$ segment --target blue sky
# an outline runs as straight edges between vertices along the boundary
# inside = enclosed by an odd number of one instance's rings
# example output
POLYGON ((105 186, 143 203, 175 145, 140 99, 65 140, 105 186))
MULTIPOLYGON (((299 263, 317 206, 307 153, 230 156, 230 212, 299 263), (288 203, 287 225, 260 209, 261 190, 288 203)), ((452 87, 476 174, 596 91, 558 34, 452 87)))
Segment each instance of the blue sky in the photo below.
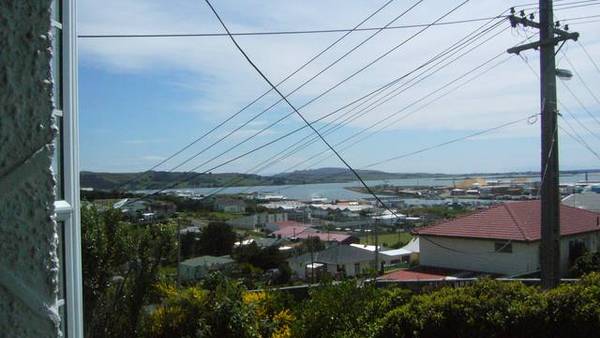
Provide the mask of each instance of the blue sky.
MULTIPOLYGON (((119 172, 145 170, 167 157, 266 91, 269 86, 250 68, 226 37, 198 37, 194 38, 79 39, 79 69, 81 166, 83 170, 119 172)), ((539 110, 538 81, 520 57, 507 55, 507 61, 474 81, 395 124, 385 123, 386 129, 342 152, 351 164, 359 168, 389 157, 413 151, 531 115, 539 110)), ((455 172, 535 170, 539 167, 539 122, 531 124, 524 121, 506 129, 379 166, 374 169, 398 172, 455 172)), ((203 1, 95 1, 79 1, 79 34, 178 33, 221 32, 221 28, 203 1)), ((224 0, 213 3, 233 32, 351 28, 385 2, 379 1, 331 1, 243 1, 224 0)), ((309 120, 313 120, 412 69, 483 23, 482 22, 433 27, 349 81, 302 110, 309 120)), ((407 105, 523 39, 527 32, 508 29, 483 46, 394 99, 325 137, 335 143, 407 105)), ((239 37, 240 44, 274 82, 279 81, 344 33, 327 34, 239 37)), ((290 97, 290 101, 300 106, 416 32, 417 28, 384 31, 290 97)), ((600 126, 559 83, 559 94, 563 115, 593 149, 600 149, 600 126), (580 121, 573 120, 564 108, 580 121)), ((178 170, 189 170, 234 145, 290 111, 285 105, 281 104, 178 170)), ((355 32, 282 86, 281 91, 287 93, 367 37, 371 32, 355 32)), ((276 101, 277 95, 271 94, 217 131, 159 169, 168 170, 276 101)), ((600 159, 561 132, 559 137, 562 169, 599 168, 600 159)), ((219 168, 216 172, 247 172, 261 162, 310 133, 304 131, 244 158, 219 168)), ((569 42, 563 50, 596 96, 600 98, 600 75, 577 43, 569 42)), ((205 170, 303 125, 295 115, 221 158, 199 168, 205 170)), ((394 24, 400 25, 431 22, 461 2, 426 0, 394 24)), ((497 0, 469 2, 446 19, 454 20, 493 16, 518 3, 497 0)), ((571 29, 581 33, 581 42, 600 64, 600 23, 570 22, 571 29)), ((307 169, 298 162, 326 149, 322 143, 316 143, 259 173, 268 174, 290 169, 307 169)), ((600 120, 600 104, 587 91, 578 77, 566 82, 586 108, 600 120)), ((396 0, 363 26, 381 27, 416 1, 409 2, 396 0)), ((562 19, 600 14, 600 5, 558 11, 556 17, 562 19)), ((312 168, 342 165, 333 157, 323 157, 314 162, 312 168)), ((536 71, 538 67, 536 52, 530 51, 523 55, 536 71)), ((560 67, 571 68, 560 52, 557 59, 560 67)), ((505 22, 496 32, 509 25, 505 22)))

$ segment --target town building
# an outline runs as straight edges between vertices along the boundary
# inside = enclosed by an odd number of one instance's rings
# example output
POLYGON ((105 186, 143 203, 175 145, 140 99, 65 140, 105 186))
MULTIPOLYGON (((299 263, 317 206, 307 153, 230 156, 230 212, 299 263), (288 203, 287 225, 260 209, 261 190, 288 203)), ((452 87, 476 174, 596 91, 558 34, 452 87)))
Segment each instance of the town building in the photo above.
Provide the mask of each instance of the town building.
POLYGON ((319 270, 319 273, 326 273, 332 276, 339 278, 346 276, 356 276, 367 272, 375 268, 374 252, 372 252, 348 245, 333 245, 326 249, 318 252, 308 253, 288 259, 288 263, 295 277, 301 279, 311 279, 311 269, 319 270))
POLYGON ((270 213, 264 212, 240 217, 232 220, 226 221, 229 225, 236 228, 252 230, 255 229, 261 229, 265 228, 265 225, 279 222, 283 222, 288 221, 288 213, 270 213))
POLYGON ((206 255, 185 260, 179 263, 179 273, 182 281, 190 281, 199 280, 205 277, 210 273, 214 271, 226 271, 230 269, 234 266, 235 262, 230 256, 212 256, 206 255))
MULTIPOLYGON (((413 233, 419 237, 420 265, 427 266, 472 271, 484 272, 509 276, 520 276, 537 272, 540 268, 539 258, 540 252, 540 217, 541 209, 539 201, 521 201, 502 204, 452 220, 416 229, 413 233)), ((560 268, 563 274, 567 272, 570 264, 583 247, 595 253, 600 248, 600 214, 585 210, 562 205, 560 210, 561 220, 560 268)))
POLYGON ((246 210, 246 202, 240 199, 226 198, 217 198, 214 203, 214 210, 232 213, 244 213, 246 210))
POLYGON ((600 193, 589 191, 581 193, 575 193, 565 197, 562 201, 563 204, 577 208, 583 209, 595 212, 600 212, 600 193))
POLYGON ((277 229, 271 233, 271 236, 282 239, 293 240, 301 240, 311 238, 318 238, 322 241, 327 243, 350 244, 359 242, 359 237, 345 233, 325 231, 318 230, 314 228, 314 225, 292 221, 288 221, 284 222, 279 222, 266 226, 270 229, 277 229))

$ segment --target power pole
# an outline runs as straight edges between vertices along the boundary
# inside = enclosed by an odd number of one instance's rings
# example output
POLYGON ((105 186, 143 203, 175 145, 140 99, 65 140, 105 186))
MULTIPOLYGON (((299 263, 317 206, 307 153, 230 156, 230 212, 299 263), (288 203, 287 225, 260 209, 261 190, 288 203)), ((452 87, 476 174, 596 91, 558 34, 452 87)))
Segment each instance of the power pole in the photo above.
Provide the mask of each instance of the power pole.
POLYGON ((520 18, 512 14, 509 18, 512 26, 520 25, 538 28, 540 32, 540 41, 526 44, 508 49, 508 53, 518 54, 522 51, 530 49, 540 49, 540 89, 541 111, 541 203, 541 242, 540 251, 541 283, 543 288, 548 289, 557 286, 560 281, 560 203, 557 119, 558 115, 557 106, 555 56, 555 45, 562 41, 561 47, 568 39, 577 40, 579 33, 572 33, 554 27, 552 0, 539 0, 539 7, 540 23, 533 22, 533 13, 528 20, 522 10, 520 18))
POLYGON ((180 265, 181 257, 181 242, 180 238, 181 224, 181 218, 177 218, 177 232, 176 236, 177 246, 177 278, 176 283, 177 287, 181 287, 180 265))
POLYGON ((378 215, 375 219, 374 226, 374 233, 375 239, 374 237, 375 249, 374 251, 375 255, 375 266, 376 276, 380 275, 379 274, 379 258, 378 237, 378 229, 379 217, 379 212, 375 213, 378 215))

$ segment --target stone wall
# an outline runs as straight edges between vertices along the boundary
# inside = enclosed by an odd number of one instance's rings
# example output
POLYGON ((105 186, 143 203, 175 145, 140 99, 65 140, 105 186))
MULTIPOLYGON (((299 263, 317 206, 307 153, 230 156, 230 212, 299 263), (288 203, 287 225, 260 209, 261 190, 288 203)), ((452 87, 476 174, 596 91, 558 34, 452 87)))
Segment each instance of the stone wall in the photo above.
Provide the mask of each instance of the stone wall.
POLYGON ((55 337, 59 335, 57 309, 57 283, 58 271, 56 223, 53 218, 54 182, 51 170, 52 140, 55 134, 52 122, 52 114, 50 63, 50 0, 8 0, 0 2, 0 318, 0 335, 7 337, 55 337))

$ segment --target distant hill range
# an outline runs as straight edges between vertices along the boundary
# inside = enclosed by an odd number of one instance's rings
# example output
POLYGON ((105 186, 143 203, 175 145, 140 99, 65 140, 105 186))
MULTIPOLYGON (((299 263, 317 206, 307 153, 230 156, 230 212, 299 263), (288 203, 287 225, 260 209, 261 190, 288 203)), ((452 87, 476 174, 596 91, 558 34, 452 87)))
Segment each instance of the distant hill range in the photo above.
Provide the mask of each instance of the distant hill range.
MULTIPOLYGON (((99 190, 109 190, 120 189, 133 190, 156 189, 163 188, 171 184, 179 183, 176 188, 188 188, 234 186, 281 185, 327 183, 334 183, 356 181, 355 177, 349 170, 341 168, 320 168, 320 169, 296 171, 268 176, 234 173, 199 174, 195 173, 151 171, 144 174, 138 173, 110 173, 82 171, 80 178, 80 187, 89 187, 99 190)), ((399 179, 421 177, 444 177, 449 175, 439 174, 415 173, 390 173, 372 170, 356 170, 364 180, 399 179)))
MULTIPOLYGON (((347 169, 341 168, 318 168, 320 169, 304 170, 267 176, 235 173, 225 173, 205 174, 178 172, 150 171, 144 174, 140 173, 109 173, 82 171, 80 176, 81 182, 81 187, 89 187, 98 190, 113 190, 118 189, 133 190, 158 189, 179 183, 175 188, 188 188, 234 186, 283 185, 350 182, 356 180, 355 176, 347 169)), ((519 176, 539 176, 538 172, 482 173, 475 173, 456 175, 429 173, 392 173, 373 170, 356 170, 364 180, 406 179, 415 178, 444 178, 453 177, 457 179, 476 177, 505 178, 519 176)), ((561 172, 562 175, 599 172, 598 168, 587 170, 574 170, 561 172)))

